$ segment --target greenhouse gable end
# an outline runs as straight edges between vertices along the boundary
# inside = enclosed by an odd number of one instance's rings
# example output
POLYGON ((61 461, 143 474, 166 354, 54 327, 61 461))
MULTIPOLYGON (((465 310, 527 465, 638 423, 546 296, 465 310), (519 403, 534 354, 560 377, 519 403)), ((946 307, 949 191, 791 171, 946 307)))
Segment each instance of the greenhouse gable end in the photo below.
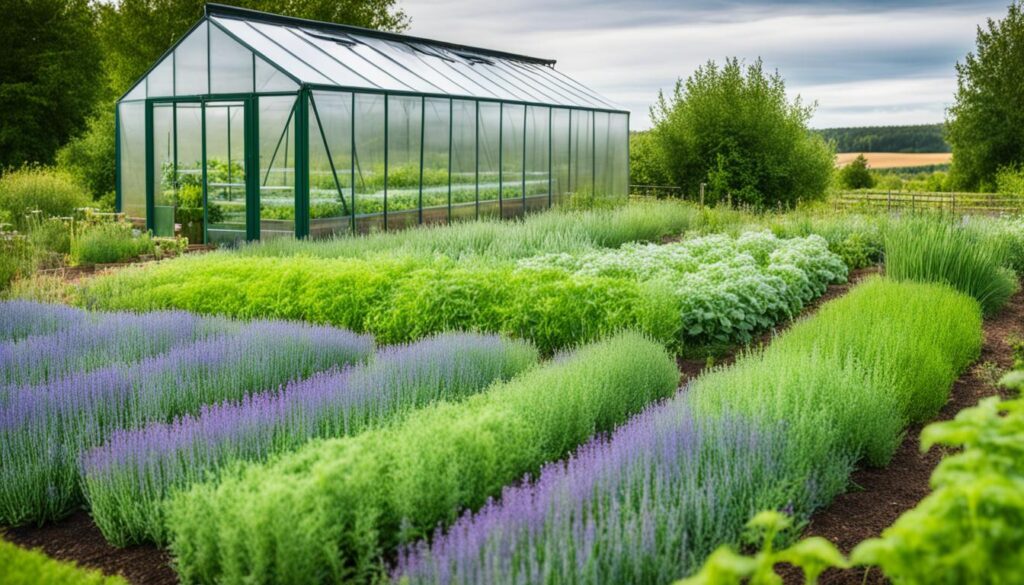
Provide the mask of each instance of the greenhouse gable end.
POLYGON ((210 4, 204 17, 117 102, 117 208, 163 237, 180 231, 194 243, 219 243, 286 235, 318 237, 484 217, 515 217, 574 198, 625 198, 628 190, 628 115, 595 92, 554 69, 554 61, 395 34, 210 4))

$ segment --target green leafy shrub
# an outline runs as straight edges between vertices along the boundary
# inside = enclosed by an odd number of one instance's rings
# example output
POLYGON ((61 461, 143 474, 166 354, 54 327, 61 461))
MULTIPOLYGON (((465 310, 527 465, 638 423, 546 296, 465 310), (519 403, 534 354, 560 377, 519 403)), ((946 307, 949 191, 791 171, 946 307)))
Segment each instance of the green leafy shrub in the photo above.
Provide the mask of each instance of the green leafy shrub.
POLYGON ((143 254, 152 254, 155 250, 153 241, 148 233, 136 233, 131 224, 119 221, 105 222, 86 224, 75 236, 71 245, 71 254, 74 262, 78 264, 111 263, 129 261, 143 254))
POLYGON ((327 581, 369 577, 379 570, 379 556, 398 544, 429 534, 438 525, 453 522, 463 508, 475 508, 501 493, 501 488, 528 473, 536 473, 545 462, 563 457, 593 434, 609 431, 654 400, 670 395, 679 382, 675 363, 658 344, 628 332, 587 347, 459 403, 443 403, 424 408, 397 425, 344 439, 315 442, 270 464, 248 466, 217 483, 200 484, 172 498, 167 510, 173 551, 183 581, 230 582, 275 580, 280 582, 327 581))
MULTIPOLYGON (((1024 560, 1024 443, 1020 439, 1024 433, 1024 398, 1013 399, 985 398, 978 406, 961 411, 954 420, 930 425, 921 433, 921 449, 926 451, 937 445, 960 450, 956 454, 946 457, 933 472, 931 482, 934 491, 884 531, 881 538, 862 542, 850 556, 854 563, 880 566, 888 578, 897 583, 961 584, 1010 583, 1019 581, 1024 560)), ((1003 383, 1019 393, 1024 389, 1024 373, 1016 370, 1005 377, 1003 383)))
POLYGON ((93 307, 129 309, 176 308, 244 317, 267 316, 333 324, 373 334, 383 343, 403 342, 448 330, 472 330, 499 333, 530 339, 546 354, 628 328, 639 328, 676 351, 686 344, 750 339, 754 333, 797 314, 804 304, 823 293, 829 283, 845 281, 846 268, 820 238, 781 240, 765 232, 735 237, 711 236, 665 245, 634 245, 569 254, 544 255, 515 264, 471 259, 456 262, 445 258, 322 259, 305 257, 277 258, 240 257, 232 254, 207 255, 92 279, 82 289, 82 303, 93 307))
POLYGON ((997 311, 1018 288, 1017 278, 1008 268, 1012 263, 1005 244, 998 236, 986 230, 966 225, 957 225, 940 218, 923 217, 904 220, 890 227, 885 237, 886 274, 895 279, 945 283, 977 299, 987 314, 997 311))
POLYGON ((44 167, 29 166, 15 171, 5 173, 0 179, 0 209, 7 211, 15 225, 21 230, 28 225, 28 214, 34 210, 39 210, 44 217, 61 216, 70 216, 76 209, 90 204, 91 199, 83 188, 76 183, 67 173, 44 167))
POLYGON ((16 279, 26 277, 34 271, 34 250, 29 240, 24 236, 14 233, 7 233, 0 231, 0 292, 8 290, 16 279))
POLYGON ((81 568, 72 563, 58 561, 49 557, 40 551, 23 549, 0 539, 0 566, 3 572, 3 582, 7 585, 61 585, 71 583, 78 585, 128 585, 121 576, 106 576, 95 570, 81 568))
POLYGON ((875 178, 869 169, 868 161, 863 154, 859 154, 856 158, 841 169, 838 174, 838 178, 842 186, 849 189, 869 189, 875 186, 875 178))

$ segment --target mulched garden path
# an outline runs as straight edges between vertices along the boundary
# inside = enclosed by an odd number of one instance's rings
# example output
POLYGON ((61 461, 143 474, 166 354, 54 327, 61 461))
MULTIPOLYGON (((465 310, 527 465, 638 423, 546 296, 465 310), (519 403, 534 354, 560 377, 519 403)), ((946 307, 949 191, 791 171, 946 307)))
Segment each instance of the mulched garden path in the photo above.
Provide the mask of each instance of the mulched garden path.
MULTIPOLYGON (((937 447, 926 453, 919 452, 919 437, 922 425, 909 429, 903 442, 889 466, 879 469, 861 469, 854 472, 850 491, 837 497, 832 504, 813 515, 803 535, 824 537, 832 542, 847 555, 857 543, 869 538, 877 537, 903 513, 912 508, 930 492, 929 480, 932 472, 941 460, 943 451, 937 447)), ((935 420, 950 420, 961 410, 976 405, 981 398, 1002 393, 993 383, 990 367, 993 363, 1001 372, 1013 366, 1013 352, 1007 339, 1024 336, 1024 292, 1018 292, 998 314, 984 322, 984 343, 979 361, 955 382, 949 400, 935 420)), ((820 585, 854 585, 885 584, 889 581, 876 569, 856 568, 842 571, 830 569, 819 580, 820 585)), ((804 583, 799 571, 789 570, 784 573, 786 583, 794 585, 804 583)))

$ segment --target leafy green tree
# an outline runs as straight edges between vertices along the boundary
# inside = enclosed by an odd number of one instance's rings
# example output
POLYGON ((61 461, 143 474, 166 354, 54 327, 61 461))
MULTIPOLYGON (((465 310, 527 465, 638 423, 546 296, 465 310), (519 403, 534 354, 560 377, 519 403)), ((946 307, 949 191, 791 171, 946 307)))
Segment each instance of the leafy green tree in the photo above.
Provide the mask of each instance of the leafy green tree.
POLYGON ((668 179, 689 194, 697 193, 700 183, 707 183, 707 197, 711 201, 726 199, 758 207, 786 206, 823 196, 830 182, 834 168, 834 149, 821 136, 811 132, 806 126, 814 111, 814 105, 804 105, 799 97, 792 101, 786 97, 784 79, 777 73, 767 74, 760 59, 749 66, 732 57, 721 67, 711 60, 685 81, 678 80, 670 98, 661 93, 651 112, 658 154, 668 179))
POLYGON ((0 25, 0 151, 0 170, 28 162, 51 163, 58 147, 83 128, 102 86, 100 46, 96 33, 96 18, 88 0, 9 0, 4 3, 0 25))
POLYGON ((649 131, 631 132, 629 145, 630 155, 630 184, 635 185, 664 185, 666 181, 659 157, 656 150, 657 146, 652 135, 649 131))
MULTIPOLYGON (((88 124, 88 130, 61 151, 60 161, 70 173, 84 180, 96 198, 114 189, 114 101, 145 74, 157 59, 184 34, 202 16, 205 2, 201 0, 119 0, 114 2, 97 4, 99 19, 98 32, 104 55, 103 64, 109 83, 102 101, 96 109, 88 124)), ((410 19, 397 5, 395 0, 220 0, 227 4, 286 15, 384 30, 401 31, 408 27, 410 19)))
POLYGON ((975 50, 956 65, 958 83, 954 105, 947 111, 947 137, 953 149, 952 178, 959 188, 992 190, 997 173, 1003 167, 1015 165, 1024 161, 1024 91, 1024 10, 1020 1, 1015 0, 1009 7, 1006 17, 1000 21, 989 19, 985 27, 978 27, 975 50))
POLYGON ((843 186, 849 189, 864 189, 874 187, 876 182, 874 177, 869 169, 868 162, 864 155, 860 155, 840 170, 839 175, 840 181, 843 186))

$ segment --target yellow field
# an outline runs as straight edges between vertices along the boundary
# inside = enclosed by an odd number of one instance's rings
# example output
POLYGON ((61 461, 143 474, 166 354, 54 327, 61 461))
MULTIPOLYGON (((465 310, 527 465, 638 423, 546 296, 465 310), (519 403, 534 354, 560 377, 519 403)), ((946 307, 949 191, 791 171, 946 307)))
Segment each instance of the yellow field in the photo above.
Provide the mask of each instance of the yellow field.
MULTIPOLYGON (((863 153, 867 159, 870 167, 876 169, 897 168, 949 164, 952 159, 952 153, 863 153)), ((839 153, 837 157, 837 167, 842 167, 854 160, 861 153, 839 153)))

